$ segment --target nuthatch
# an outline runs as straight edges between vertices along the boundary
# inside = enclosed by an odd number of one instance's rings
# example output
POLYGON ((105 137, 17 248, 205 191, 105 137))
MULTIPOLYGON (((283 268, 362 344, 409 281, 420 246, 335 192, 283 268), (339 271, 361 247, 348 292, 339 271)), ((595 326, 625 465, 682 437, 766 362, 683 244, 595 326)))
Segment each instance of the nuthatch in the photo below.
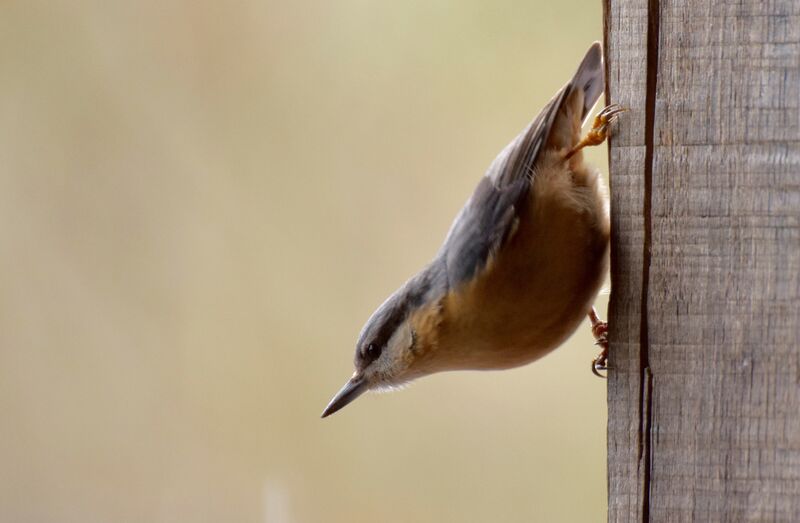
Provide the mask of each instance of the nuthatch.
MULTIPOLYGON (((609 235, 608 199, 597 170, 583 161, 582 147, 603 142, 610 122, 623 109, 610 105, 599 114, 590 133, 581 141, 581 125, 604 90, 602 48, 597 42, 588 51, 573 78, 554 97, 528 127, 498 155, 455 220, 434 260, 395 292, 372 315, 361 332, 355 351, 355 373, 325 408, 322 418, 339 410, 368 390, 391 388, 429 374, 442 371, 504 369, 528 364, 561 345, 575 330, 588 313, 599 344, 605 343, 605 324, 598 319, 592 307, 607 270, 609 235)), ((605 348, 592 367, 601 368, 605 362, 605 348)))

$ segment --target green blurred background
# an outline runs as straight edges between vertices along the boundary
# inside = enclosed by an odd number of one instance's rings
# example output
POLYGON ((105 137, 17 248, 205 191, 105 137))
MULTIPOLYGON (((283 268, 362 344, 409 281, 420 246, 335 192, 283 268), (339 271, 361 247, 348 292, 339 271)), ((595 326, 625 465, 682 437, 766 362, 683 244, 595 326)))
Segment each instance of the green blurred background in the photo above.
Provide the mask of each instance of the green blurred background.
MULTIPOLYGON (((323 406, 351 373, 353 345, 364 320, 386 296, 434 255, 453 218, 496 153, 529 121, 573 72, 589 43, 602 37, 600 1, 474 1, 380 2, 357 0, 285 2, 94 2, 25 0, 0 6, 0 413, 0 520, 19 522, 282 522, 599 521, 605 518, 605 383, 589 374, 594 349, 587 324, 562 349, 534 365, 506 372, 442 374, 422 380, 401 392, 363 398, 329 419, 318 419, 323 406)), ((605 149, 590 151, 593 162, 605 166, 605 149)))

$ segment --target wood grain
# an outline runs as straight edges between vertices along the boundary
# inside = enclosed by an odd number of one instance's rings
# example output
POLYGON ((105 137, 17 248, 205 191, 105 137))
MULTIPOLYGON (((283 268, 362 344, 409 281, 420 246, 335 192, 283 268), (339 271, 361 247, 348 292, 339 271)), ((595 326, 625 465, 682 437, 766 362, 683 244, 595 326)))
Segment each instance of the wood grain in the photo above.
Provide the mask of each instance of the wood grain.
POLYGON ((609 381, 609 521, 800 521, 800 162, 800 4, 790 1, 608 0, 606 7, 606 49, 610 101, 630 107, 615 129, 610 149, 612 205, 612 292, 609 310, 611 351, 609 381))

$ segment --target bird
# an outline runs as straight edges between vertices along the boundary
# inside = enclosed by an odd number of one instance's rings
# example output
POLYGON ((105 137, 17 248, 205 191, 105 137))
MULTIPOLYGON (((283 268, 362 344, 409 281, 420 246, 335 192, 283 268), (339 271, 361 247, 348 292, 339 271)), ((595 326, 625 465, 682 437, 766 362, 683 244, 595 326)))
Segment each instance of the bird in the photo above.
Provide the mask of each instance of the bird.
POLYGON ((605 369, 607 350, 607 324, 601 321, 592 307, 607 274, 610 229, 608 194, 597 169, 583 160, 582 148, 604 142, 611 124, 624 109, 610 104, 598 114, 589 133, 581 139, 581 128, 605 88, 602 46, 596 41, 588 50, 573 77, 563 86, 528 126, 496 157, 455 219, 434 259, 383 302, 365 323, 356 343, 353 375, 323 410, 322 418, 337 412, 367 391, 392 390, 418 378, 442 371, 507 369, 531 363, 563 344, 588 314, 597 343, 604 349, 592 363, 592 370, 605 369))

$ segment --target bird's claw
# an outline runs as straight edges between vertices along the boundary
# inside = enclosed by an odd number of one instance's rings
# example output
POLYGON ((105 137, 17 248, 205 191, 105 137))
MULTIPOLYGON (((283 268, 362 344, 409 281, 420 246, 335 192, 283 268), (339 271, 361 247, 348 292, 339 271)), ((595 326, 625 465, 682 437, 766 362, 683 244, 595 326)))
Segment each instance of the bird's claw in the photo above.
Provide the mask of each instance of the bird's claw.
POLYGON ((598 145, 604 142, 608 136, 609 128, 612 122, 616 120, 621 113, 628 109, 618 104, 611 104, 603 109, 595 118, 591 129, 583 139, 566 155, 566 159, 570 158, 576 153, 585 147, 598 145))
POLYGON ((605 107, 597 116, 593 124, 593 130, 598 129, 607 132, 608 127, 612 122, 618 118, 619 114, 628 110, 628 109, 618 104, 612 104, 605 107))
POLYGON ((608 351, 607 344, 607 340, 598 340, 596 344, 602 347, 600 354, 592 360, 592 365, 591 369, 593 374, 598 377, 606 379, 608 377, 600 371, 607 371, 608 369, 607 363, 608 351))
POLYGON ((592 360, 592 365, 591 369, 593 374, 601 378, 608 377, 600 372, 608 370, 607 362, 608 356, 608 323, 600 320, 593 307, 589 314, 591 325, 592 333, 595 338, 595 345, 600 346, 601 350, 600 354, 592 360))

